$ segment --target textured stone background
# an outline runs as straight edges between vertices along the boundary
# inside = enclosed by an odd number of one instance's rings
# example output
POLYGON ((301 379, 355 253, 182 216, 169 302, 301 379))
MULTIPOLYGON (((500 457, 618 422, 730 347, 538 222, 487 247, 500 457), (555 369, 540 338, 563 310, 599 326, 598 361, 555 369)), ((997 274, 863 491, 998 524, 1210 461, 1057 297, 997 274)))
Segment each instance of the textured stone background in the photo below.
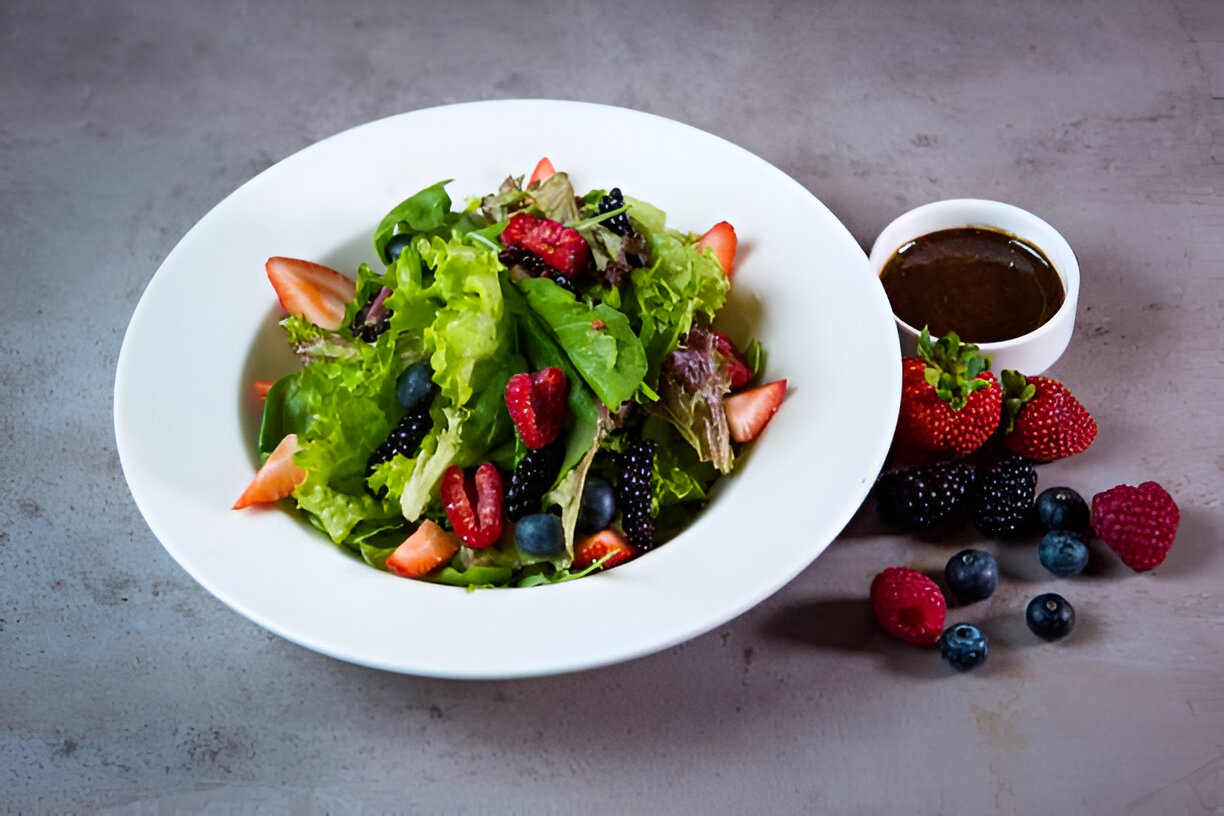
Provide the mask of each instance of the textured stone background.
POLYGON ((555 4, 532 2, 6 2, 0 5, 0 474, 0 804, 11 813, 701 812, 738 813, 1224 813, 1224 638, 1220 343, 1224 255, 1224 4, 1211 0, 1047 2, 646 2, 555 4), (863 513, 807 571, 761 606, 693 642, 625 664, 558 678, 478 683, 417 679, 346 665, 266 634, 205 593, 162 550, 132 503, 115 455, 111 392, 122 334, 145 285, 180 237, 227 194, 266 167, 316 140, 384 115, 451 102, 516 96, 576 99, 628 106, 687 122, 747 147, 797 179, 832 209, 866 248, 886 223, 911 206, 946 197, 992 197, 1031 209, 1061 229, 1078 253, 1085 277, 1075 338, 1054 370, 1095 413, 1102 431, 1089 453, 1042 469, 1042 486, 1066 482, 1089 494, 1121 482, 1162 481, 1185 514, 1177 545, 1160 570, 1136 577, 1097 547, 1091 574, 1063 584, 1042 575, 1030 549, 998 547, 1009 581, 984 611, 996 650, 981 673, 953 677, 929 654, 889 641, 869 624, 865 593, 872 574, 897 562, 933 569, 971 539, 933 544, 885 533, 863 513), (1017 615, 1027 597, 1055 586, 1074 596, 1082 623, 1072 639, 1038 646, 1017 615))

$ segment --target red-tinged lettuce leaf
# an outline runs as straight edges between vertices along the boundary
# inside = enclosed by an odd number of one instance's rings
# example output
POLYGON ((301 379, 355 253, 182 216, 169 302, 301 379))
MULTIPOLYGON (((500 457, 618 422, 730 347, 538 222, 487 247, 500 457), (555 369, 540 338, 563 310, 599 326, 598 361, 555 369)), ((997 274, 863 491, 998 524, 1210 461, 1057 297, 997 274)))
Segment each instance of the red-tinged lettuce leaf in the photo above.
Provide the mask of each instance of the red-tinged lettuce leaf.
POLYGON ((721 473, 729 473, 733 467, 734 455, 723 403, 724 395, 730 391, 730 377, 726 360, 717 352, 710 332, 693 328, 679 346, 667 355, 662 362, 658 387, 659 400, 646 406, 648 411, 667 420, 698 454, 701 461, 711 462, 721 473))

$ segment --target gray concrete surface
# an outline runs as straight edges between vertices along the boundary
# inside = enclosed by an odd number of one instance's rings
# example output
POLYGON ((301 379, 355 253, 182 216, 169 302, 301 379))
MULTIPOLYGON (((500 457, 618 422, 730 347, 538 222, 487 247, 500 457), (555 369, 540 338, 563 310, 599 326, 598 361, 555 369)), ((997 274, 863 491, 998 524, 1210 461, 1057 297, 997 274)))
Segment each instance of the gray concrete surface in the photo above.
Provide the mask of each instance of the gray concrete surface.
POLYGON ((1221 302, 1224 289, 1224 4, 1212 0, 1048 2, 608 2, 568 5, 526 2, 7 2, 0 4, 0 446, 0 809, 12 813, 1143 813, 1224 813, 1224 603, 1221 599, 1221 302), (166 555, 137 512, 118 466, 110 414, 115 361, 129 316, 159 263, 194 222, 249 177, 315 140, 384 115, 450 102, 513 97, 569 98, 634 107, 710 130, 770 160, 825 201, 865 246, 901 210, 939 197, 988 196, 1029 208, 1060 228, 1079 254, 1085 279, 1072 346, 1054 370, 1094 412, 1102 430, 1089 452, 1041 470, 1041 485, 1068 483, 1086 493, 1151 478, 1165 483, 1183 508, 1183 526, 1168 561, 1152 574, 1133 575, 1097 548, 1091 575, 1062 582, 1041 575, 1030 548, 998 546, 1008 579, 982 615, 996 648, 982 672, 954 677, 930 654, 887 640, 867 619, 866 588, 876 570, 898 563, 933 569, 973 537, 935 543, 887 533, 863 512, 823 556, 772 599, 713 632, 663 653, 579 675, 508 682, 448 682, 382 673, 327 659, 260 630, 205 593, 166 555), (1078 602, 1081 627, 1066 643, 1039 646, 1018 616, 1026 597, 1056 586, 1078 602))

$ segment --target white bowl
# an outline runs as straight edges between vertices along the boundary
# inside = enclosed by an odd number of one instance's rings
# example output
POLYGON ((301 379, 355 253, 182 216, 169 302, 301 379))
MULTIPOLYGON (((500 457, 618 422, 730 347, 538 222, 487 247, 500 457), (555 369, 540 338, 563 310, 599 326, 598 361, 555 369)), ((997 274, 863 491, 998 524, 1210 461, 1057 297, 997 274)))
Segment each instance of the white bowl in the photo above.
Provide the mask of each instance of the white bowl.
MULTIPOLYGON (((981 352, 991 358, 993 372, 1011 368, 1027 375, 1040 374, 1056 362, 1067 346, 1074 326, 1080 280, 1080 270, 1074 252, 1063 236, 1044 220, 1020 208, 1000 202, 980 199, 949 199, 920 206, 898 217, 883 230, 874 243, 869 256, 869 263, 877 276, 894 253, 910 241, 936 231, 971 227, 1002 231, 1025 241, 1041 250, 1048 258, 1061 280, 1065 294, 1064 302, 1051 318, 1035 330, 1010 340, 978 343, 981 352)), ((915 355, 920 330, 895 316, 903 355, 915 355)))

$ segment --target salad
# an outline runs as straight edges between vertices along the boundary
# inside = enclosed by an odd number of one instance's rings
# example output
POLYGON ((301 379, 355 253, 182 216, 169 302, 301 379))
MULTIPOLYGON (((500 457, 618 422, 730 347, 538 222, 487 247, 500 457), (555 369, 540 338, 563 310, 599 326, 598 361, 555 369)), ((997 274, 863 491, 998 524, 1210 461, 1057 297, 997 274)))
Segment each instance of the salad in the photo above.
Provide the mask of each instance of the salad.
POLYGON ((731 284, 737 235, 724 221, 699 236, 667 226, 665 212, 616 188, 576 194, 570 178, 543 158, 528 179, 509 177, 496 191, 454 210, 445 180, 425 188, 393 208, 376 227, 372 239, 383 269, 361 264, 354 279, 312 261, 278 256, 267 261, 266 272, 287 315, 281 324, 302 368, 275 381, 254 384, 264 403, 257 445, 262 464, 234 508, 291 500, 316 528, 376 568, 411 578, 467 587, 529 586, 568 580, 620 564, 664 543, 686 527, 708 502, 711 488, 766 426, 785 396, 786 380, 758 384, 764 354, 755 340, 740 348, 714 326, 731 284))

